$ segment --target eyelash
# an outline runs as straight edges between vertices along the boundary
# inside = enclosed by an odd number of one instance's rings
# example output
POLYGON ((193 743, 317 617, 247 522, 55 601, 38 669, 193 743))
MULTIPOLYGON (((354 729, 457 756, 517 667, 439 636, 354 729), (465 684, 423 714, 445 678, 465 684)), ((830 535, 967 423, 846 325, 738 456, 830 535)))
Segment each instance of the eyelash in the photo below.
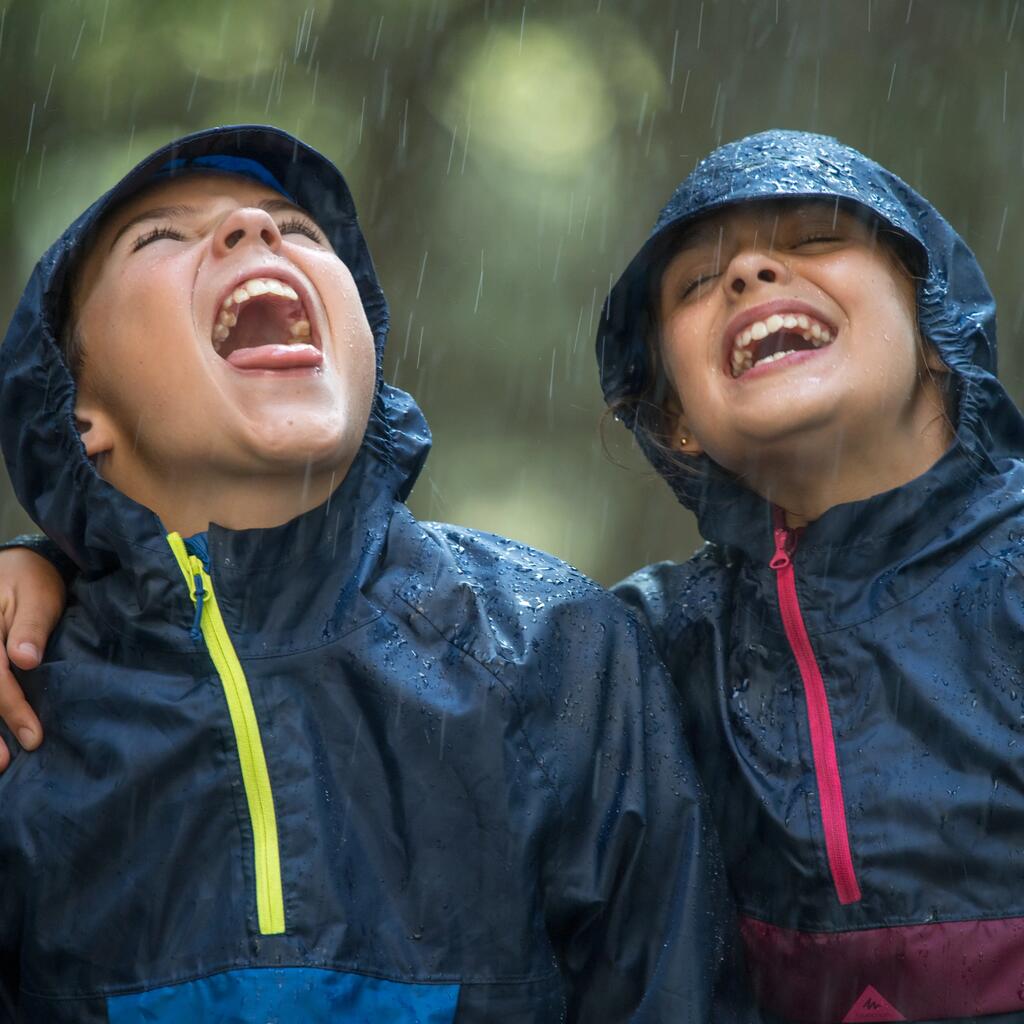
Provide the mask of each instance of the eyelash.
MULTIPOLYGON (((319 231, 309 222, 296 218, 290 218, 277 225, 282 235, 290 233, 299 233, 322 245, 323 238, 319 231)), ((180 232, 168 227, 156 227, 139 237, 133 244, 131 249, 133 253, 150 243, 161 238, 167 238, 181 241, 185 238, 180 232)))
POLYGON ((295 217, 286 220, 279 224, 279 230, 283 234, 296 232, 302 234, 316 242, 322 243, 323 238, 320 232, 309 222, 295 217))
POLYGON ((134 253, 151 242, 161 238, 171 238, 177 240, 183 240, 183 236, 178 232, 173 229, 165 227, 156 227, 138 238, 133 244, 131 251, 134 253))
POLYGON ((682 292, 682 297, 685 299, 692 293, 694 289, 707 282, 713 277, 718 275, 703 274, 705 275, 699 275, 686 284, 682 292))

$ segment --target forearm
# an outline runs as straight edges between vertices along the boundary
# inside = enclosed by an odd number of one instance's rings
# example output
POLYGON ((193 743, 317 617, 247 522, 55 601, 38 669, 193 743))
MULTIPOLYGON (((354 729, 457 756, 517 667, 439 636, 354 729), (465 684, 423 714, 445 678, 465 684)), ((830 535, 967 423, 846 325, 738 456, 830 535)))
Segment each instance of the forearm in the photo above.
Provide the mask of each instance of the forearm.
POLYGON ((0 551, 18 548, 26 549, 31 551, 47 561, 56 568, 64 581, 66 586, 70 586, 78 573, 77 567, 51 539, 42 534, 23 534, 0 543, 0 551))

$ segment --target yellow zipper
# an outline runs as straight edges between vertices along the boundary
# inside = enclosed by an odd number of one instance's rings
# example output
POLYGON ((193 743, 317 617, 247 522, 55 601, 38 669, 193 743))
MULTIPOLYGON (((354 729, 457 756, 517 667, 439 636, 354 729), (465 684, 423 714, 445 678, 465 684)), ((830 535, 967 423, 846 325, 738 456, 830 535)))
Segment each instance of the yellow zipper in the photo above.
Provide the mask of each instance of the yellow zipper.
POLYGON ((185 578, 193 604, 197 603, 197 578, 201 585, 201 610, 199 625, 211 658, 221 680, 235 736, 254 839, 254 861, 259 929, 262 934, 277 934, 285 931, 285 923, 277 827, 272 791, 258 724, 246 678, 223 620, 210 579, 201 559, 188 553, 182 538, 177 532, 168 535, 167 539, 185 578))

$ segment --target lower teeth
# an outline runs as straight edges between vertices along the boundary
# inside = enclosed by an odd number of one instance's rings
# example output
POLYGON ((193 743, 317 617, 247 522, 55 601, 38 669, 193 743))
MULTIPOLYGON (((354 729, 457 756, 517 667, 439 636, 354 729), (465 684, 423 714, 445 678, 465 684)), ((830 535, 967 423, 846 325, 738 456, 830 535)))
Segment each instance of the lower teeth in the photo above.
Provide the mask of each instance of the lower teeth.
MULTIPOLYGON (((738 378, 755 366, 776 361, 799 350, 789 350, 777 352, 754 361, 749 350, 745 349, 734 354, 732 364, 732 378, 738 378)), ((806 340, 810 342, 814 349, 818 349, 833 342, 833 337, 830 333, 816 338, 805 331, 804 336, 806 340)))
POLYGON ((776 361, 784 357, 794 353, 795 350, 787 350, 774 353, 759 360, 753 365, 759 365, 776 361))

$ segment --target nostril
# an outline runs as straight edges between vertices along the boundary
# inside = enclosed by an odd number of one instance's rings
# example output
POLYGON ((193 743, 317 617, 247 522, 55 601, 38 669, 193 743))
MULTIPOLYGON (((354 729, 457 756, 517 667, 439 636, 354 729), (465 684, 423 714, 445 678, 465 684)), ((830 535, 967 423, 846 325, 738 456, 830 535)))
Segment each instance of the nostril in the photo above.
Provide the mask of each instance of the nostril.
POLYGON ((274 246, 276 239, 275 233, 265 227, 261 232, 261 237, 264 243, 269 246, 274 246))
POLYGON ((229 234, 225 239, 225 245, 230 249, 234 248, 242 238, 245 232, 241 229, 237 229, 229 234))
POLYGON ((766 268, 759 271, 757 276, 759 281, 770 283, 775 282, 776 278, 775 271, 766 268))
POLYGON ((745 282, 741 277, 737 277, 732 283, 732 288, 737 294, 741 294, 746 287, 745 282))

